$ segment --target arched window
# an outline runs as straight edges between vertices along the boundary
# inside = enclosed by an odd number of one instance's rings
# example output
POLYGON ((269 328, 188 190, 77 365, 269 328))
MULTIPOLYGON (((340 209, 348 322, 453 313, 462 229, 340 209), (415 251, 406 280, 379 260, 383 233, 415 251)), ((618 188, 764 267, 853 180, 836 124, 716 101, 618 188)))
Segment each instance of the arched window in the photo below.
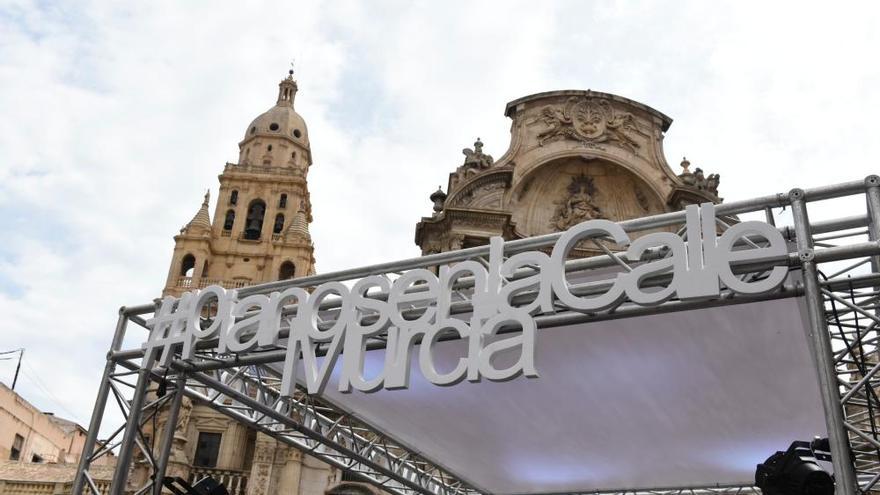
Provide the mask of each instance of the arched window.
POLYGON ((244 239, 255 240, 260 239, 266 206, 264 201, 257 199, 250 203, 246 219, 246 225, 244 231, 244 239))
POLYGON ((279 208, 286 208, 287 200, 287 194, 283 192, 280 196, 279 201, 279 208))
POLYGON ((273 234, 279 234, 282 232, 284 225, 284 215, 280 213, 276 215, 275 220, 273 227, 273 234))
POLYGON ((231 230, 234 224, 235 214, 234 210, 231 209, 226 212, 223 228, 225 230, 231 230))
POLYGON ((180 276, 190 277, 194 276, 193 275, 195 264, 195 257, 191 254, 187 254, 182 258, 180 272, 180 276))
POLYGON ((236 190, 232 190, 230 194, 229 203, 232 205, 236 205, 238 200, 238 191, 236 190))
POLYGON ((295 277, 295 265, 289 261, 284 261, 280 267, 279 272, 279 280, 291 279, 295 277))

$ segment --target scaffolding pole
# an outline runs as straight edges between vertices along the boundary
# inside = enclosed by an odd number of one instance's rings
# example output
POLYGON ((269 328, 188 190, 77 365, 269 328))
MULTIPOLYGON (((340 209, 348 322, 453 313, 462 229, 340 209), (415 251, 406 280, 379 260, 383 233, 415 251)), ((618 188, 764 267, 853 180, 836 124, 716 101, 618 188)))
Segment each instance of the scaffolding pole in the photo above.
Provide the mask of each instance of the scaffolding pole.
POLYGON ((849 444, 844 422, 836 370, 832 357, 833 353, 826 322, 824 303, 819 285, 818 272, 814 258, 813 243, 809 228, 809 221, 805 199, 805 192, 801 189, 793 189, 789 195, 797 236, 798 253, 802 264, 804 289, 810 324, 807 334, 817 371, 819 386, 827 427, 835 476, 835 495, 855 495, 857 487, 857 483, 851 458, 849 444))
POLYGON ((183 397, 185 393, 186 377, 185 373, 179 373, 175 382, 174 396, 168 410, 164 433, 160 446, 160 450, 154 475, 153 488, 154 495, 161 495, 164 480, 172 447, 179 413, 183 397))
MULTIPOLYGON (((119 309, 119 314, 110 350, 108 352, 87 434, 79 461, 72 488, 73 495, 81 495, 93 457, 107 402, 110 391, 110 378, 116 365, 113 353, 120 349, 124 338, 128 319, 125 307, 119 309)), ((92 495, 100 495, 96 493, 92 495)))

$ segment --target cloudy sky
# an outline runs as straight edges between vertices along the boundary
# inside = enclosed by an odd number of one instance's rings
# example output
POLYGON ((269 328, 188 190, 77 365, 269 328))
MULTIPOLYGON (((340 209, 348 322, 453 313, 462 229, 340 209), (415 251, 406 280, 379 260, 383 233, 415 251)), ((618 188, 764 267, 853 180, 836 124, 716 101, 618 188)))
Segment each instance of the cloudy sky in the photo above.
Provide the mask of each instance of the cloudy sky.
MULTIPOLYGON (((479 135, 492 155, 502 156, 509 140, 509 121, 502 115, 506 102, 527 94, 556 89, 591 89, 618 94, 650 105, 675 119, 666 139, 666 157, 675 168, 684 154, 697 166, 722 175, 721 194, 730 200, 853 179, 879 171, 880 10, 875 3, 810 4, 803 2, 391 2, 251 2, 223 7, 214 2, 72 2, 0 0, 0 343, 0 350, 27 348, 18 390, 37 406, 87 424, 118 306, 146 303, 162 291, 176 231, 196 213, 206 187, 215 192, 224 162, 237 160, 237 144, 251 119, 274 104, 278 84, 295 58, 300 90, 295 104, 308 123, 314 160, 309 179, 316 219, 311 228, 320 272, 417 255, 413 225, 432 208, 427 197, 463 159, 460 151, 479 135)), ((0 381, 10 384, 15 363, 0 360, 0 381)))

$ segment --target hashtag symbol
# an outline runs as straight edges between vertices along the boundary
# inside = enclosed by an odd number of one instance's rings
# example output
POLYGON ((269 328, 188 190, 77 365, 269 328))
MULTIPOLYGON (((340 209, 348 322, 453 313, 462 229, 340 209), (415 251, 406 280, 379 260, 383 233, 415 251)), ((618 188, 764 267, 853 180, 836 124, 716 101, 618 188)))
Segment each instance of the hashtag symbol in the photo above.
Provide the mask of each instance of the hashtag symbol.
POLYGON ((149 339, 141 346, 144 351, 142 368, 151 369, 157 358, 161 359, 159 366, 166 368, 170 365, 174 354, 174 346, 183 343, 186 337, 186 323, 190 313, 189 309, 192 299, 192 293, 185 293, 179 300, 169 296, 164 299, 153 317, 146 321, 146 326, 150 331, 149 339))

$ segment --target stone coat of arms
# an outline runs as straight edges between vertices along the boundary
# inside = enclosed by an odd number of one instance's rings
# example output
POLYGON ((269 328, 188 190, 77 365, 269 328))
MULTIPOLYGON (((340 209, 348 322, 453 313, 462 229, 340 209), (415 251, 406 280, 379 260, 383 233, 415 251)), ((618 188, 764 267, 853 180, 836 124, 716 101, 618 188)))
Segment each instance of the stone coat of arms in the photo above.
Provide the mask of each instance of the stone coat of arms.
POLYGON ((538 142, 541 147, 545 142, 557 139, 570 139, 579 141, 586 146, 593 147, 606 142, 616 143, 633 152, 640 146, 630 135, 639 132, 633 116, 625 112, 616 112, 609 101, 599 98, 583 98, 571 97, 564 104, 544 107, 539 118, 548 128, 538 134, 538 142))

